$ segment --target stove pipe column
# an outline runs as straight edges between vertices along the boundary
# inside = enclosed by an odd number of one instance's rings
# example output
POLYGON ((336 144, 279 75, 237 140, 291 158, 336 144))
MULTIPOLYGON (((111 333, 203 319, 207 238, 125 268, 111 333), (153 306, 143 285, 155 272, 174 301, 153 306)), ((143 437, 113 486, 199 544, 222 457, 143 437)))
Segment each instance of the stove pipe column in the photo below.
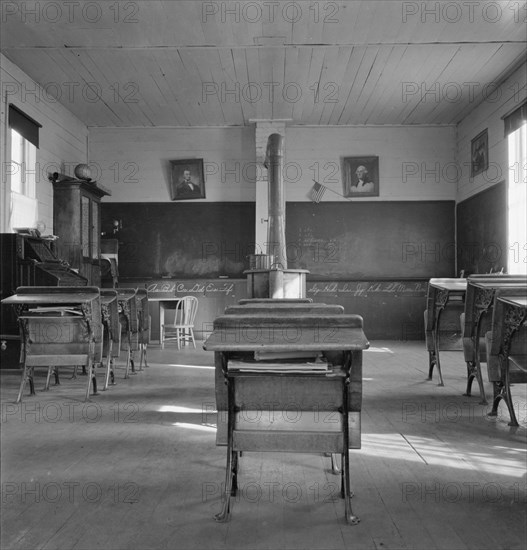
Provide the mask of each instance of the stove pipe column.
POLYGON ((266 157, 264 165, 268 171, 268 186, 269 200, 267 244, 267 254, 272 254, 274 257, 273 269, 287 269, 287 264, 285 230, 285 196, 283 182, 283 138, 280 134, 274 133, 268 139, 266 153, 266 157))

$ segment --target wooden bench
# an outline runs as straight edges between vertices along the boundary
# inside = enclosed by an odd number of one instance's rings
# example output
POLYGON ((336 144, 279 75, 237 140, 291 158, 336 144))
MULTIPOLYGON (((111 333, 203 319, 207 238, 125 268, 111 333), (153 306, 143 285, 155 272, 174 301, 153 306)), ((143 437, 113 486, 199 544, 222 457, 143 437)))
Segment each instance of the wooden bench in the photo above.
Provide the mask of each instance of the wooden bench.
POLYGON ((517 428, 518 424, 515 412, 510 388, 513 383, 527 383, 527 287, 521 290, 502 289, 496 290, 491 329, 486 335, 489 376, 495 387, 492 410, 489 416, 496 416, 500 401, 504 400, 508 408, 510 417, 509 425, 517 428))
POLYGON ((269 312, 265 301, 259 311, 254 302, 248 303, 246 313, 239 313, 239 308, 214 320, 213 332, 204 344, 204 349, 215 352, 216 376, 216 398, 218 414, 217 445, 227 444, 225 495, 222 511, 215 517, 219 521, 227 521, 230 513, 230 495, 236 493, 239 452, 247 451, 274 451, 339 453, 342 458, 341 481, 341 493, 345 501, 345 515, 348 523, 355 524, 360 520, 352 514, 350 498, 349 448, 360 448, 360 415, 362 395, 362 351, 369 346, 363 331, 363 322, 359 315, 344 315, 340 306, 313 306, 311 311, 298 311, 299 307, 277 300, 269 312), (296 422, 287 421, 293 403, 295 408, 296 422), (326 422, 320 420, 329 416, 336 421, 326 422), (305 354, 313 355, 310 361, 305 354))

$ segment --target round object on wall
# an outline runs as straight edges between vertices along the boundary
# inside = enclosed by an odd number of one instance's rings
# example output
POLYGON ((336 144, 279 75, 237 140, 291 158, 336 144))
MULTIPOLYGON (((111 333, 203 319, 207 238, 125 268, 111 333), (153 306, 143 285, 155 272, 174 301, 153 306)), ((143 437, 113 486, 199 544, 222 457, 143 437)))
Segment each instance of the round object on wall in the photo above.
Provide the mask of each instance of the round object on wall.
POLYGON ((75 176, 79 179, 90 181, 91 179, 91 170, 87 164, 79 164, 75 167, 74 172, 75 176))

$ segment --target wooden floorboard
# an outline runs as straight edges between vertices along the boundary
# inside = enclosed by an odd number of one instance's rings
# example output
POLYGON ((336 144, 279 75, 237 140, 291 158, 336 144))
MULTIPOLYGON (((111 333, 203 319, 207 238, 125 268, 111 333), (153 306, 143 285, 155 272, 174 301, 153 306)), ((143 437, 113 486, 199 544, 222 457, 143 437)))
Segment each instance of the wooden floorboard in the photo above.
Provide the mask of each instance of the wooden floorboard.
POLYGON ((148 369, 125 380, 119 369, 116 384, 84 404, 85 377, 71 380, 65 368, 60 385, 43 392, 44 373, 38 374, 37 396, 25 395, 21 404, 15 404, 20 374, 1 370, 1 550, 181 549, 186 550, 253 550, 436 549, 440 550, 523 549, 527 544, 527 493, 526 489, 527 411, 526 385, 512 388, 520 428, 510 428, 508 414, 502 404, 497 419, 486 416, 491 406, 481 405, 476 384, 471 398, 464 396, 466 371, 461 352, 443 353, 444 388, 427 379, 428 359, 423 342, 374 342, 364 356, 362 449, 350 451, 354 512, 362 519, 358 527, 345 525, 339 477, 331 473, 329 458, 321 454, 245 453, 240 463, 238 496, 234 498, 230 523, 218 524, 212 517, 220 510, 226 448, 215 446, 214 382, 213 355, 201 350, 150 347, 148 369))

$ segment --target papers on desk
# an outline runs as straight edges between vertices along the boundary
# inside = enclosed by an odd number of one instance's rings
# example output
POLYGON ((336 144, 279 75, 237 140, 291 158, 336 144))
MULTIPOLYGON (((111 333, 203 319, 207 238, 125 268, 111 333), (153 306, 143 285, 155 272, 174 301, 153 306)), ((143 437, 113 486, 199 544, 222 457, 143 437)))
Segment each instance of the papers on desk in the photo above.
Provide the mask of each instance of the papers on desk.
POLYGON ((320 358, 318 353, 311 351, 282 351, 272 352, 258 350, 254 352, 254 359, 258 361, 265 360, 295 359, 299 360, 303 359, 313 361, 313 362, 320 358))
POLYGON ((330 367, 329 363, 325 359, 317 358, 313 361, 306 361, 300 360, 296 362, 286 362, 269 360, 249 362, 245 361, 231 360, 228 363, 228 370, 244 372, 251 372, 286 373, 295 373, 318 372, 324 373, 328 371, 330 367))
POLYGON ((76 316, 83 316, 82 311, 70 307, 50 306, 40 306, 36 308, 30 308, 27 313, 34 314, 40 314, 46 316, 67 316, 71 315, 76 316))

